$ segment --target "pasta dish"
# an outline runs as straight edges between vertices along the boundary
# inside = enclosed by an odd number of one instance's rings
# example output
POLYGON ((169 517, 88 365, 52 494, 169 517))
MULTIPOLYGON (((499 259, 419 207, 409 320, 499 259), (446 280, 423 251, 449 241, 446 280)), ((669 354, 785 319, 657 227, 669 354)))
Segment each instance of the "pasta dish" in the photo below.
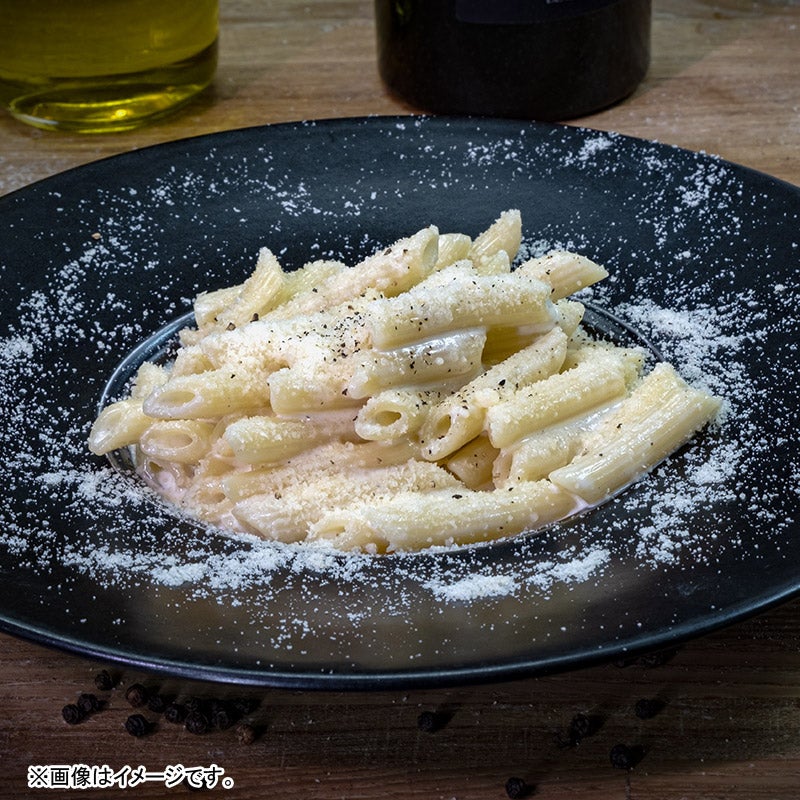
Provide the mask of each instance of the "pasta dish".
POLYGON ((569 296, 607 277, 607 269, 581 255, 559 250, 515 264, 522 237, 520 212, 510 209, 476 237, 425 228, 352 266, 333 260, 310 261, 295 271, 286 271, 268 248, 260 250, 253 273, 241 284, 200 294, 194 302, 195 327, 182 330, 175 360, 166 365, 147 362, 140 366, 129 396, 103 408, 92 428, 88 446, 97 455, 131 447, 139 473, 164 496, 200 521, 281 541, 327 543, 338 549, 383 553, 480 542, 535 530, 606 500, 656 466, 716 416, 721 400, 684 382, 675 367, 663 362, 646 369, 644 352, 593 338, 582 323, 585 306, 569 296))

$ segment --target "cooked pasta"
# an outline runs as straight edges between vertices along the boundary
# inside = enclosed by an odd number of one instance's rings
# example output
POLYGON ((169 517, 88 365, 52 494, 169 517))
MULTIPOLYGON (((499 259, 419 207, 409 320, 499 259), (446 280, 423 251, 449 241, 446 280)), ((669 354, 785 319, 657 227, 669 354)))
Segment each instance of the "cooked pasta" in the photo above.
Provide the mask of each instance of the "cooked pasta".
POLYGON ((721 400, 685 383, 674 366, 662 362, 647 372, 640 351, 594 340, 582 323, 584 305, 570 295, 608 276, 606 268, 581 255, 560 250, 515 265, 521 242, 521 214, 510 209, 476 237, 427 227, 350 267, 338 261, 311 261, 296 271, 285 271, 271 250, 261 249, 252 275, 240 284, 203 293, 195 301, 195 326, 180 333, 181 346, 170 365, 142 364, 130 395, 102 409, 92 428, 88 446, 97 455, 130 447, 139 472, 167 498, 201 521, 275 540, 381 553, 474 543, 534 530, 604 501, 657 465, 716 416, 721 400))

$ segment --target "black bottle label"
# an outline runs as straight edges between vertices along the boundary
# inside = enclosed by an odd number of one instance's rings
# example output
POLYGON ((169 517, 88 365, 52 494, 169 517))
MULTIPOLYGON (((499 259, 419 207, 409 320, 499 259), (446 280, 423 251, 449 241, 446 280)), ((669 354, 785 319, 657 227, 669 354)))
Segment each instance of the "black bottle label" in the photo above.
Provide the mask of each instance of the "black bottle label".
POLYGON ((455 0, 455 15, 458 22, 491 25, 531 24, 581 15, 612 4, 618 0, 455 0))

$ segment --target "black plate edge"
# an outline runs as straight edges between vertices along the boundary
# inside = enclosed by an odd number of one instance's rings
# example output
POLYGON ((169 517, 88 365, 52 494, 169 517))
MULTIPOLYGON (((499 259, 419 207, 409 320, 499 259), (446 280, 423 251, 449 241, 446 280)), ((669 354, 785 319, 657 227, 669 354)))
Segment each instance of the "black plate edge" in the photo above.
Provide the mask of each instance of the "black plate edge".
POLYGON ((786 589, 758 602, 743 603, 723 617, 709 616, 700 624, 695 620, 660 633, 637 638, 634 647, 622 642, 597 650, 575 652, 566 657, 491 665, 468 665, 451 669, 343 672, 271 671, 263 666, 251 672, 245 669, 143 657, 131 652, 109 650, 98 646, 88 646, 82 641, 54 637, 43 630, 22 627, 0 615, 0 630, 21 639, 83 658, 171 677, 235 686, 292 690, 337 691, 384 691, 410 689, 427 689, 484 684, 542 677, 575 669, 585 669, 675 647, 774 609, 800 596, 800 585, 786 589))

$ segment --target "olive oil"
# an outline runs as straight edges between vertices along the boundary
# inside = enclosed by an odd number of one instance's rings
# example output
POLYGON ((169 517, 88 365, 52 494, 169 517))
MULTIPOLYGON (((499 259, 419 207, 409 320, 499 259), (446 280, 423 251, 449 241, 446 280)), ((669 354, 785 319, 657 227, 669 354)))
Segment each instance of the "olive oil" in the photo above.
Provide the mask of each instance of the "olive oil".
POLYGON ((218 0, 0 0, 0 103, 16 117, 35 126, 85 132, 100 132, 133 128, 174 109, 209 85, 215 72, 218 19, 218 0))

